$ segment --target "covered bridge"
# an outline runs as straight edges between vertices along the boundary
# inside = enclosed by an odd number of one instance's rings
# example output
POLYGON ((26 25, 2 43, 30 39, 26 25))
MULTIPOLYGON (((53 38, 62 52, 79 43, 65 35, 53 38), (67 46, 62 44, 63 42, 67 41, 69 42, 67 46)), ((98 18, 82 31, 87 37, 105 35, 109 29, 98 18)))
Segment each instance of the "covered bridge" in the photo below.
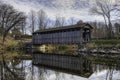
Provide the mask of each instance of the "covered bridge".
POLYGON ((59 27, 55 28, 51 28, 43 30, 41 30, 34 32, 32 37, 33 41, 33 45, 49 44, 81 44, 82 42, 86 42, 90 41, 91 37, 92 26, 90 24, 86 23, 76 23, 78 24, 67 26, 59 27))

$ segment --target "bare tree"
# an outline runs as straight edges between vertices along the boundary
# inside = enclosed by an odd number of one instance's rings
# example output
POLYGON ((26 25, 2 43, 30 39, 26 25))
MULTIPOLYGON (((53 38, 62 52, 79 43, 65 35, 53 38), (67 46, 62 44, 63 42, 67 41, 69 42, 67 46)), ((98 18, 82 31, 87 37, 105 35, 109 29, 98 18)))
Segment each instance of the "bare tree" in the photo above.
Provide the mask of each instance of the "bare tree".
POLYGON ((26 24, 25 20, 21 23, 21 27, 20 25, 21 29, 20 27, 21 31, 23 35, 26 34, 26 24))
POLYGON ((3 38, 5 38, 9 30, 15 26, 21 26, 24 21, 25 23, 25 18, 26 18, 24 14, 21 12, 19 12, 14 9, 13 8, 13 7, 9 5, 3 4, 4 5, 0 5, 0 27, 3 28, 3 34, 2 32, 3 38))
POLYGON ((56 16, 54 27, 63 27, 65 24, 65 18, 64 17, 60 17, 56 16))
POLYGON ((120 36, 120 24, 116 23, 114 24, 115 28, 115 34, 117 38, 118 40, 120 36))
POLYGON ((49 21, 47 17, 47 14, 41 9, 38 13, 38 26, 39 30, 44 29, 46 29, 47 26, 49 21))
POLYGON ((94 30, 93 28, 92 34, 92 37, 93 39, 98 37, 97 34, 97 22, 95 21, 96 22, 92 22, 88 23, 92 26, 93 26, 94 30))
POLYGON ((71 17, 68 22, 69 22, 70 26, 71 25, 75 24, 75 19, 72 17, 71 17))
POLYGON ((60 21, 61 20, 60 22, 62 27, 64 26, 66 22, 65 17, 61 17, 60 21))
POLYGON ((26 28, 26 24, 25 20, 23 20, 20 25, 17 25, 13 27, 10 31, 11 31, 13 37, 16 36, 24 35, 25 33, 26 28))
POLYGON ((60 18, 56 16, 54 27, 59 27, 60 25, 60 18))
POLYGON ((107 37, 107 33, 106 30, 107 32, 106 25, 102 22, 98 22, 94 21, 96 22, 89 22, 90 25, 93 26, 94 29, 92 31, 92 38, 95 39, 105 39, 107 37), (101 34, 101 32, 102 32, 102 33, 101 34))
POLYGON ((119 10, 116 5, 113 4, 113 0, 96 0, 96 5, 95 6, 91 8, 91 12, 94 13, 99 14, 97 15, 102 15, 104 19, 107 29, 108 33, 108 37, 111 38, 112 38, 113 33, 112 28, 111 17, 112 19, 113 14, 117 13, 118 12, 115 12, 119 10))
MULTIPOLYGON (((4 28, 2 30, 2 35, 1 33, 2 37, 2 44, 3 48, 2 57, 2 68, 3 66, 7 67, 4 57, 4 55, 3 55, 5 52, 5 39, 7 35, 11 28, 13 28, 15 26, 20 26, 22 22, 24 22, 26 17, 25 16, 24 14, 15 10, 12 6, 4 4, 0 4, 0 28, 4 28)), ((3 72, 5 71, 1 70, 1 80, 4 80, 4 78, 3 75, 4 77, 3 72)), ((9 70, 11 69, 6 68, 9 70)))
POLYGON ((30 15, 30 26, 29 26, 31 30, 30 30, 32 34, 35 30, 35 19, 36 21, 35 11, 31 10, 30 15))

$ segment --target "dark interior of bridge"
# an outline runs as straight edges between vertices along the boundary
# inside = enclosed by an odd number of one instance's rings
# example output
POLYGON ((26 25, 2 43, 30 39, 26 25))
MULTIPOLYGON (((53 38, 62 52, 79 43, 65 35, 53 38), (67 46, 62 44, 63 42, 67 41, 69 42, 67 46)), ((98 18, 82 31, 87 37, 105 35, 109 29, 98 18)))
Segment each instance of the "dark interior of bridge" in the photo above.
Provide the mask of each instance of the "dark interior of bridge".
POLYGON ((89 28, 85 28, 84 30, 83 28, 83 40, 86 42, 90 41, 90 29, 89 28))

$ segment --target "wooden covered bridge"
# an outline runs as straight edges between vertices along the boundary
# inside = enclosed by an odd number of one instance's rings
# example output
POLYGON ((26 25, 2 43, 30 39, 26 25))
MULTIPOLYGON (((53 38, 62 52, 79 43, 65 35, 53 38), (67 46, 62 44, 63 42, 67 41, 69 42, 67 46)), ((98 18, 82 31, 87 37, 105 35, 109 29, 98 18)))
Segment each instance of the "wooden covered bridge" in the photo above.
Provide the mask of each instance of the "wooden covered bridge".
POLYGON ((92 26, 90 24, 86 23, 78 23, 74 25, 60 27, 47 29, 44 30, 40 30, 33 33, 33 45, 49 44, 80 44, 84 42, 89 42, 91 38, 91 36, 92 26))
MULTIPOLYGON (((33 36, 33 45, 39 45, 37 46, 44 44, 76 44, 78 45, 83 43, 84 42, 89 42, 91 38, 91 36, 92 26, 91 26, 87 23, 79 23, 81 24, 77 24, 69 26, 60 27, 47 29, 34 32, 32 38, 33 36)), ((44 53, 46 54, 40 53, 35 52, 34 54, 33 52, 33 64, 39 65, 50 66, 55 68, 55 67, 57 68, 69 70, 79 72, 81 72, 79 73, 83 72, 85 66, 83 66, 87 61, 84 60, 86 59, 81 59, 83 58, 78 55, 74 56, 76 55, 68 55, 54 54, 50 54, 44 53)), ((90 66, 89 68, 86 69, 91 70, 90 66)), ((90 62, 86 63, 89 64, 89 63, 90 62)))

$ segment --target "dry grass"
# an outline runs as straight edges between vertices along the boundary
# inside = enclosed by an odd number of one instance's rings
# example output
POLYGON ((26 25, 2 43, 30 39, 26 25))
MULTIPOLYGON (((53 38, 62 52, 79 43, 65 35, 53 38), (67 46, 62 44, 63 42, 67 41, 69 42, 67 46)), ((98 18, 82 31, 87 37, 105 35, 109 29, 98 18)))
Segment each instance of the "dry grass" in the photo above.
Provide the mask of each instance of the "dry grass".
POLYGON ((40 51, 44 52, 45 53, 52 53, 61 54, 65 54, 76 55, 77 53, 77 49, 78 49, 77 45, 44 45, 40 47, 40 51))
MULTIPOLYGON (((15 48, 13 47, 18 47, 18 45, 19 41, 15 40, 9 36, 8 36, 5 41, 5 42, 6 47, 15 48)), ((0 35, 0 49, 2 49, 2 39, 0 35)))
MULTIPOLYGON (((18 45, 18 41, 13 40, 12 38, 8 36, 6 39, 5 43, 6 47, 16 47, 18 45)), ((14 56, 19 55, 15 52, 7 52, 7 50, 5 54, 4 52, 4 55, 5 59, 12 59, 14 56)), ((2 41, 2 37, 0 35, 0 62, 2 60, 2 56, 1 55, 3 51, 2 41)))
MULTIPOLYGON (((16 52, 7 52, 3 54, 5 58, 5 60, 9 60, 15 58, 13 57, 18 56, 18 53, 16 52)), ((2 55, 0 53, 0 62, 2 59, 2 55)))

